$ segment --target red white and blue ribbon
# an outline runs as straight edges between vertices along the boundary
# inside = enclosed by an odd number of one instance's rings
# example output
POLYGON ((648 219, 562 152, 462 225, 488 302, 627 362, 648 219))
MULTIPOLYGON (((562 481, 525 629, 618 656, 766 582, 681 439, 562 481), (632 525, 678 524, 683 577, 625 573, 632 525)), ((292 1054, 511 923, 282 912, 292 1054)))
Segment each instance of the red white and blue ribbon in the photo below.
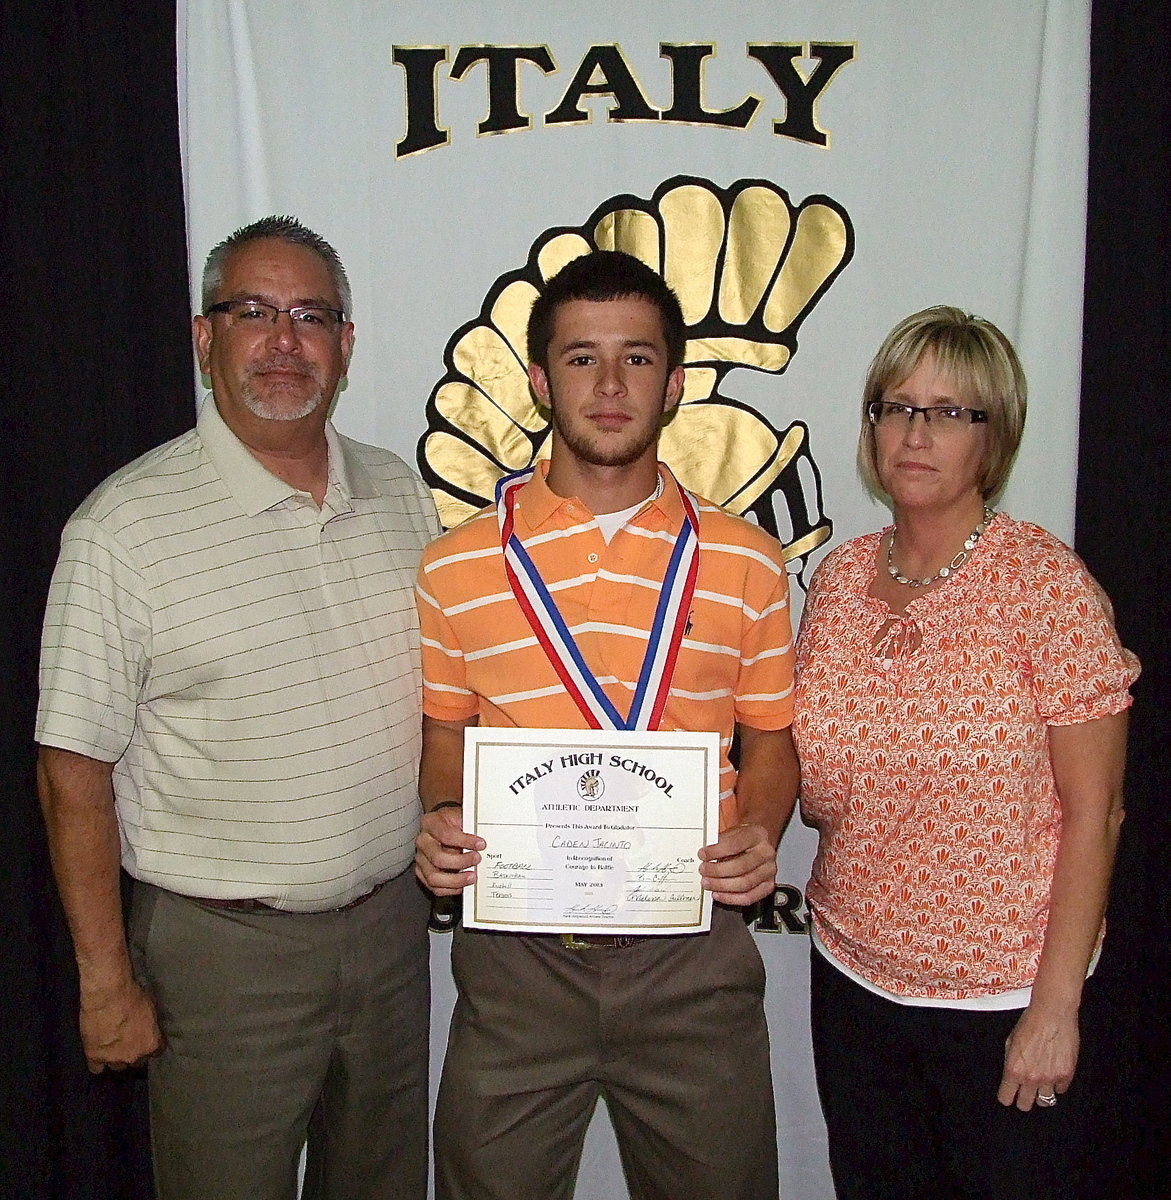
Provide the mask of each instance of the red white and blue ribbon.
POLYGON ((679 490, 686 516, 675 542, 663 582, 629 715, 623 718, 589 668, 553 598, 514 529, 516 494, 533 475, 533 467, 501 479, 495 489, 506 576, 513 594, 528 623, 567 692, 575 702, 590 728, 613 730, 653 730, 658 727, 665 706, 693 598, 699 563, 699 521, 694 499, 684 489, 679 490))

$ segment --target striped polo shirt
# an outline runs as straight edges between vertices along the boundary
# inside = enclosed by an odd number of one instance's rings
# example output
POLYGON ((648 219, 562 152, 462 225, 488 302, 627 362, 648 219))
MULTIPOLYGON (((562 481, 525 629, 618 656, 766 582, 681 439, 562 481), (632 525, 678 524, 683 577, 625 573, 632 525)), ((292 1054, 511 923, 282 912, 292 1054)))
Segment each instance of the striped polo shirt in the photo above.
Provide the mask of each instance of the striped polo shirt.
POLYGON ((419 479, 394 455, 327 431, 329 478, 323 506, 266 471, 231 432, 209 398, 195 429, 134 461, 101 484, 69 519, 51 586, 43 635, 37 741, 115 764, 113 780, 125 868, 135 877, 181 894, 225 899, 256 898, 276 907, 307 912, 339 907, 410 866, 419 813, 416 782, 420 743, 420 670, 413 586, 422 548, 438 530, 432 501, 419 479))
MULTIPOLYGON (((764 530, 701 499, 699 577, 660 729, 719 732, 721 743, 721 828, 735 824, 735 773, 727 756, 736 723, 768 730, 789 726, 792 714, 792 644, 786 572, 780 544, 764 530)), ((582 729, 587 723, 560 681, 512 595, 505 577, 497 511, 490 507, 439 539, 425 550, 417 587, 423 648, 424 712, 435 720, 460 721, 475 717, 485 726, 582 729)), ((515 530, 551 593, 587 664, 621 715, 629 711, 668 561, 685 515, 677 484, 663 463, 658 466, 665 484, 661 497, 649 500, 607 545, 593 516, 578 498, 559 498, 545 484, 548 463, 543 461, 517 496, 515 530)))

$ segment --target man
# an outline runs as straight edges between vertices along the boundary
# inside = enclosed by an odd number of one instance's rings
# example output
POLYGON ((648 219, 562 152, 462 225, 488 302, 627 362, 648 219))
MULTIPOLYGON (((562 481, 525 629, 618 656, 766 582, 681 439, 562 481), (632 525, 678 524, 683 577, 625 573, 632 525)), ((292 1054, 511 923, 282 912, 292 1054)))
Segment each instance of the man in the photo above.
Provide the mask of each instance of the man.
MULTIPOLYGON (((660 728, 721 733, 721 832, 717 843, 697 849, 697 870, 716 901, 710 933, 692 936, 586 937, 456 930, 451 963, 459 991, 435 1117, 436 1195, 442 1200, 571 1197, 586 1128, 599 1095, 607 1102, 632 1195, 686 1200, 760 1198, 778 1193, 775 1130, 761 960, 739 910, 772 892, 778 837, 794 803, 798 774, 791 736, 791 637, 782 547, 764 531, 699 500, 699 570, 660 728), (735 729, 740 737, 739 774, 727 759, 735 729)), ((604 694, 623 717, 629 710, 667 564, 691 506, 656 453, 660 425, 682 394, 685 326, 677 299, 657 274, 629 255, 601 251, 574 260, 550 280, 533 307, 528 329, 531 385, 553 416, 551 456, 516 493, 512 526, 604 694)), ((423 827, 417 840, 416 872, 437 896, 456 895, 473 880, 486 843, 462 830, 461 742, 469 725, 583 729, 589 722, 563 685, 505 573, 497 511, 489 508, 426 550, 418 585, 424 661, 423 827)))
POLYGON ((46 613, 37 732, 41 793, 56 875, 80 968, 81 1038, 91 1072, 148 1062, 152 1141, 159 1200, 293 1200, 300 1152, 308 1134, 306 1195, 342 1200, 425 1196, 429 986, 425 897, 409 870, 418 823, 419 661, 412 588, 422 548, 438 529, 431 500, 418 478, 393 454, 340 437, 327 417, 353 348, 349 283, 334 248, 291 217, 267 217, 234 233, 208 256, 194 334, 200 366, 213 385, 195 429, 117 471, 88 497, 66 525, 46 613), (119 861, 136 880, 127 943, 119 898, 119 861))

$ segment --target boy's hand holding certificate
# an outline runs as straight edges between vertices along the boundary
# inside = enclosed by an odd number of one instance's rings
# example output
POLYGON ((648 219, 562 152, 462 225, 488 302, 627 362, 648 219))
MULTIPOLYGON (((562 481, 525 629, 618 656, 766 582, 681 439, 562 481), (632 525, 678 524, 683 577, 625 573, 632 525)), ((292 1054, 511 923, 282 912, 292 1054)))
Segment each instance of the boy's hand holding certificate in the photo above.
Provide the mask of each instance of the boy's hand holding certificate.
POLYGON ((603 932, 613 934, 674 934, 709 930, 712 894, 701 887, 697 851, 718 837, 719 738, 716 733, 634 732, 473 728, 465 730, 463 819, 466 830, 487 842, 475 881, 465 892, 464 923, 468 928, 540 932, 603 932))

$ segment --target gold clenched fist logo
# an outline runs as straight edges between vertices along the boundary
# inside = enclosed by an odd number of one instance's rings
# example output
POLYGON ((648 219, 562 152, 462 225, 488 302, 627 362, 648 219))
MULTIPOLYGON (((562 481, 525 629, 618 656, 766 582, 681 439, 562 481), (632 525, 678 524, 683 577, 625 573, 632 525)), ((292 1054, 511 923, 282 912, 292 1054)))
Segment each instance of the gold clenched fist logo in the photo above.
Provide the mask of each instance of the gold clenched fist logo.
POLYGON ((796 348, 796 330, 852 256, 854 235, 844 210, 825 197, 811 197, 795 208, 784 191, 767 181, 741 180, 724 190, 700 178, 678 177, 661 184, 649 202, 622 195, 603 204, 582 227, 550 229, 536 240, 525 267, 496 280, 477 318, 452 336, 445 355, 447 371, 427 402, 428 431, 419 442, 419 466, 434 495, 443 525, 453 527, 492 500, 497 479, 549 455, 549 413, 535 403, 526 374, 526 326, 531 305, 545 282, 570 260, 598 248, 627 251, 661 273, 679 296, 688 329, 683 397, 661 433, 660 455, 686 488, 739 514, 750 515, 786 543, 786 559, 802 561, 831 534, 832 525, 822 510, 820 476, 809 450, 806 425, 794 421, 782 433, 752 408, 719 392, 725 377, 738 366, 775 375, 783 372, 796 348))

